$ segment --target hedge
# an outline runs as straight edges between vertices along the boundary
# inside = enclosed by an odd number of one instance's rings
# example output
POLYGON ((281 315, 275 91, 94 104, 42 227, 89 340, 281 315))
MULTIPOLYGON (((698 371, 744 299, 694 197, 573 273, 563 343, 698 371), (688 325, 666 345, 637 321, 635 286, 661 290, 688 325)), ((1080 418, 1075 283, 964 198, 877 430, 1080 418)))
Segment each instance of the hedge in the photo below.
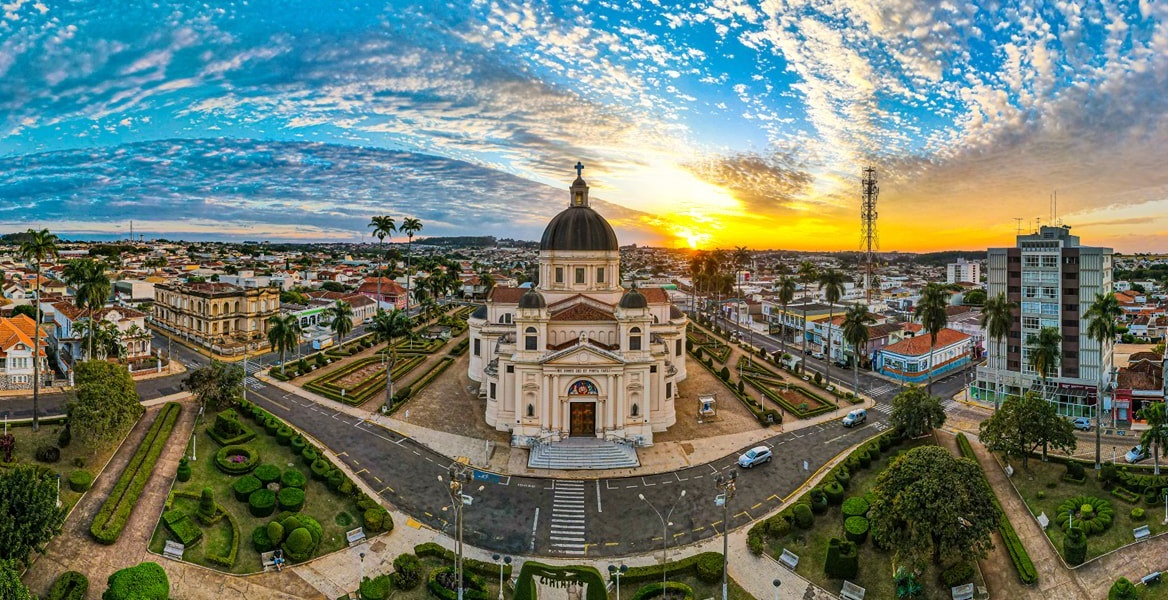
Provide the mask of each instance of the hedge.
POLYGON ((86 595, 89 587, 89 582, 87 578, 84 574, 74 571, 67 571, 59 576, 54 582, 49 591, 47 600, 85 600, 86 595))
MULTIPOLYGON (((227 555, 223 556, 212 553, 209 547, 205 557, 207 561, 218 564, 226 568, 232 568, 237 558, 242 533, 238 521, 230 512, 223 510, 224 514, 231 526, 232 534, 232 541, 227 555)), ((221 511, 223 507, 219 507, 221 511)))
POLYGON ((288 468, 283 473, 280 479, 282 487, 287 487, 304 488, 306 484, 306 478, 303 473, 293 468, 288 468))
POLYGON ((858 556, 856 544, 850 541, 831 538, 828 544, 827 554, 824 565, 825 574, 829 577, 837 579, 853 579, 858 571, 858 556))
MULTIPOLYGON (((468 570, 464 567, 462 580, 463 586, 463 599, 468 600, 490 600, 487 587, 481 578, 468 570)), ((459 600, 457 591, 449 589, 437 582, 437 578, 440 574, 449 573, 454 574, 454 567, 443 567, 429 571, 427 587, 431 594, 443 600, 459 600)))
POLYGON ((163 513, 162 518, 165 527, 185 546, 192 546, 202 539, 203 533, 201 529, 181 510, 172 509, 163 513))
POLYGON ((102 596, 102 600, 169 600, 169 583, 165 570, 155 562, 145 562, 138 565, 117 571, 110 576, 107 581, 108 588, 102 596))
POLYGON ((276 503, 276 494, 270 490, 265 489, 261 489, 252 493, 249 497, 249 511, 253 516, 262 518, 270 516, 274 512, 276 503))
POLYGON ((808 418, 832 412, 838 408, 836 404, 813 393, 800 386, 792 386, 789 388, 819 403, 819 407, 802 409, 800 405, 792 402, 767 385, 769 377, 759 377, 743 374, 742 380, 759 390, 765 397, 799 418, 808 418))
POLYGON ((207 435, 222 446, 239 445, 255 438, 255 432, 240 422, 238 412, 231 408, 222 411, 216 416, 213 426, 205 429, 207 435), (235 433, 229 433, 227 429, 235 429, 235 433))
POLYGON ((293 487, 288 487, 280 490, 277 495, 277 500, 281 511, 296 512, 300 511, 303 506, 305 499, 305 494, 302 489, 293 487))
POLYGON ((255 476, 262 484, 266 485, 274 482, 280 479, 281 473, 278 467, 273 464, 267 463, 258 466, 251 475, 255 476))
POLYGON ((377 576, 372 579, 366 578, 361 581, 359 587, 360 600, 385 600, 389 595, 391 588, 390 576, 383 574, 377 576))
MULTIPOLYGON (((427 542, 414 547, 414 554, 420 558, 429 557, 441 559, 453 563, 456 557, 455 553, 433 542, 427 542)), ((481 575, 498 577, 500 568, 498 564, 491 562, 485 562, 463 556, 463 570, 481 575)), ((512 574, 512 565, 503 565, 503 574, 505 579, 509 579, 512 574)))
MULTIPOLYGON (((337 380, 370 364, 382 362, 380 357, 369 357, 355 361, 349 365, 305 383, 304 388, 336 401, 355 406, 362 404, 385 388, 386 378, 383 368, 352 388, 346 388, 343 397, 341 388, 333 384, 337 380)), ((425 361, 426 356, 419 354, 400 355, 390 374, 394 381, 400 381, 404 375, 425 361)))
POLYGON ((453 363, 455 359, 448 357, 444 357, 439 361, 431 366, 431 368, 406 388, 410 393, 399 399, 396 392, 387 413, 392 414, 410 397, 423 389, 428 385, 453 363))
MULTIPOLYGON (((560 567, 553 566, 533 561, 526 561, 523 566, 517 578, 513 600, 536 600, 535 578, 539 576, 542 580, 559 581, 579 581, 584 583, 586 589, 584 600, 608 600, 608 596, 605 583, 598 570, 593 567, 576 565, 560 567)), ((632 573, 635 568, 630 568, 628 572, 632 573)), ((621 579, 626 579, 622 574, 621 579)))
POLYGON ((256 491, 264 487, 261 481, 253 475, 245 475, 235 481, 233 488, 235 499, 241 502, 248 502, 250 495, 256 491))
POLYGON ((261 458, 257 452, 245 446, 226 446, 218 451, 215 455, 214 461, 217 468, 224 473, 231 475, 241 475, 250 472, 258 466, 261 458), (235 462, 232 458, 237 456, 243 456, 247 458, 241 462, 235 462))
POLYGON ((291 446, 291 441, 295 433, 292 429, 286 426, 279 426, 276 431, 275 434, 278 444, 285 446, 291 446))
POLYGON ((849 540, 858 544, 863 543, 867 537, 869 529, 869 522, 864 516, 851 516, 846 519, 844 524, 845 532, 845 537, 849 540))
POLYGON ((80 493, 85 492, 93 484, 94 476, 86 470, 76 470, 71 473, 68 479, 68 486, 72 491, 80 493))
POLYGON ((706 583, 714 583, 721 580, 723 573, 724 562, 721 555, 713 552, 699 554, 696 564, 696 572, 698 579, 706 583))
POLYGON ((95 517, 90 529, 91 533, 96 540, 105 544, 112 544, 116 542, 141 494, 176 423, 181 407, 177 403, 169 402, 164 407, 151 426, 146 435, 95 517))
POLYGON ((689 586, 680 582, 670 581, 666 583, 656 582, 641 587, 632 597, 633 600, 646 600, 659 597, 667 593, 676 598, 679 593, 684 600, 691 600, 695 597, 693 589, 689 586))
MULTIPOLYGON (((1028 585, 1036 583, 1039 578, 1033 562, 1009 520, 1003 516, 999 521, 999 533, 1017 571, 1021 582, 1028 585)), ((964 434, 958 433, 956 437, 957 444, 963 457, 973 460, 975 464, 980 465, 970 443, 964 434)), ((1001 515, 1007 515, 997 498, 995 491, 993 498, 995 506, 1001 515)))
POLYGON ((698 575, 698 563, 704 561, 716 561, 719 566, 719 577, 722 560, 722 553, 712 552, 704 552, 664 564, 666 565, 657 564, 635 567, 630 567, 626 573, 620 576, 622 582, 635 583, 660 580, 666 571, 670 574, 685 574, 698 575))

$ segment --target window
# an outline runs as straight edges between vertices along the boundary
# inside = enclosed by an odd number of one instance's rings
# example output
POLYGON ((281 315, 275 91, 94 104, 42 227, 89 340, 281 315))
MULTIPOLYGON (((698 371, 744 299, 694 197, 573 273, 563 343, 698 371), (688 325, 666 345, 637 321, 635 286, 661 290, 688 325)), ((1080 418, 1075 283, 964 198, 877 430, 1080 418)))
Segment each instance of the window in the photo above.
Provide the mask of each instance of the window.
POLYGON ((1077 279, 1078 275, 1078 273, 1074 272, 1065 272, 1064 275, 1064 279, 1067 280, 1073 280, 1077 279))
POLYGON ((514 373, 514 365, 507 365, 506 368, 506 373, 514 373))
POLYGON ((489 395, 490 399, 495 399, 496 397, 496 384, 492 382, 491 384, 490 382, 490 390, 489 395))
POLYGON ((555 267, 555 283, 564 283, 564 273, 562 267, 555 267))
POLYGON ((1030 268, 1035 268, 1039 266, 1040 261, 1039 256, 1035 255, 1027 255, 1023 257, 1023 263, 1025 267, 1030 268))
POLYGON ((533 327, 528 327, 525 331, 525 349, 530 351, 537 350, 538 344, 538 339, 537 330, 533 327))
POLYGON ((666 386, 666 395, 665 393, 666 398, 671 398, 672 396, 672 383, 667 381, 666 386))
POLYGON ((473 340, 473 356, 480 356, 481 340, 477 338, 473 340))
POLYGON ((1058 256, 1050 255, 1044 255, 1041 257, 1042 267, 1047 268, 1052 268, 1058 266, 1058 256))
POLYGON ((638 351, 641 350, 641 331, 639 327, 635 327, 630 330, 629 347, 630 350, 638 351))
POLYGON ((575 270, 575 284, 585 284, 585 269, 581 267, 577 267, 575 270))
POLYGON ((504 313, 499 317, 499 322, 503 324, 512 324, 512 313, 504 313))
POLYGON ((657 366, 655 365, 651 365, 650 368, 650 373, 657 373, 657 366))
POLYGON ((1026 329, 1037 329, 1039 320, 1037 317, 1022 316, 1022 327, 1026 329))
POLYGON ((597 283, 604 283, 605 279, 605 269, 601 266, 597 271, 596 279, 597 283))
POLYGON ((675 355, 680 357, 682 353, 682 344, 681 340, 676 340, 675 343, 675 355))

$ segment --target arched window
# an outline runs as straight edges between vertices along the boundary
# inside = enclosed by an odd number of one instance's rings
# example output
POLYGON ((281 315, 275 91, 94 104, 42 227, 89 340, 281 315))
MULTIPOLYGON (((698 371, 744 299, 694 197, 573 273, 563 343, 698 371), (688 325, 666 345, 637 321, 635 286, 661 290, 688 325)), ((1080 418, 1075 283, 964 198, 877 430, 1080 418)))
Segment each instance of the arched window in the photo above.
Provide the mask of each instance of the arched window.
POLYGON ((641 330, 639 327, 635 327, 630 330, 629 347, 630 350, 637 351, 641 350, 642 346, 641 339, 641 330))
POLYGON ((537 350, 538 346, 538 337, 536 328, 532 327, 525 328, 525 349, 530 351, 537 350))
POLYGON ((631 405, 631 416, 635 417, 639 416, 639 408, 638 404, 635 403, 631 405))
POLYGON ((534 417, 534 405, 532 404, 528 404, 526 410, 526 416, 530 418, 530 417, 534 417))

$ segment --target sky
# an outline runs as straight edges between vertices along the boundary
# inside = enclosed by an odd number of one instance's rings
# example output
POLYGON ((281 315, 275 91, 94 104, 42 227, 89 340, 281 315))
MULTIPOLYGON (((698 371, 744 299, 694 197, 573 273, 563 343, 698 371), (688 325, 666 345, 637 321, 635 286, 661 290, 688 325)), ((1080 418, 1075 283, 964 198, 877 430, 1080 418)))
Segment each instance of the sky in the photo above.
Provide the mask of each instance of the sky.
POLYGON ((860 250, 860 176, 871 165, 879 180, 879 249, 921 251, 1013 245, 1013 235, 1053 221, 1070 224, 1085 244, 1111 246, 1120 251, 1168 251, 1168 81, 1168 3, 1162 1, 738 0, 371 2, 300 1, 186 2, 0 0, 0 232, 45 226, 68 238, 125 236, 130 227, 150 238, 368 241, 371 215, 420 218, 426 235, 485 235, 537 239, 548 219, 566 206, 575 163, 582 162, 595 206, 615 227, 622 242, 672 246, 860 250))

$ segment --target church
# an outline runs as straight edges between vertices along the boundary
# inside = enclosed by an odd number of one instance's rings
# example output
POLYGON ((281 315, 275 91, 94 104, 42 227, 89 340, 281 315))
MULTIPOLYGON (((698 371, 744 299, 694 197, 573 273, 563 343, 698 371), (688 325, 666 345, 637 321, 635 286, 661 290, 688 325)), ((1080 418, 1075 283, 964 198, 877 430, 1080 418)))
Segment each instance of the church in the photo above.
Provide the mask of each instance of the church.
POLYGON ((571 437, 588 437, 652 446, 654 432, 664 432, 676 419, 675 406, 678 384, 686 378, 685 335, 687 319, 662 289, 621 288, 619 243, 611 225, 589 205, 589 187, 582 178, 583 165, 576 163, 577 177, 571 186, 569 206, 549 222, 540 241, 538 285, 530 288, 495 287, 469 320, 470 355, 468 376, 481 384, 480 395, 486 398, 485 421, 496 429, 512 433, 512 446, 529 447, 538 442, 556 442, 571 437))

